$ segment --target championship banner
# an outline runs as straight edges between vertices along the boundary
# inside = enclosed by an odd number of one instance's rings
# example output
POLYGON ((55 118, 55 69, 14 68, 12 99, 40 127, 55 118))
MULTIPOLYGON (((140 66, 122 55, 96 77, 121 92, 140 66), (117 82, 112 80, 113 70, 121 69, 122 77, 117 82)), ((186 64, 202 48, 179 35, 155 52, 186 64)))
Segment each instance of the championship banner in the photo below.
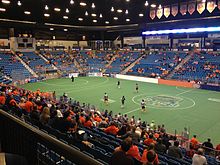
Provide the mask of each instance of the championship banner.
POLYGON ((192 1, 188 3, 188 11, 191 16, 195 11, 196 6, 196 2, 194 1, 192 1))
POLYGON ((220 11, 220 0, 218 0, 218 8, 220 11))
POLYGON ((197 10, 199 13, 199 14, 203 13, 203 10, 204 12, 206 5, 205 7, 206 3, 205 1, 198 1, 197 4, 197 10))
POLYGON ((157 11, 157 17, 160 19, 162 17, 163 13, 163 8, 161 7, 162 8, 158 8, 157 11))
POLYGON ((183 15, 185 15, 187 11, 187 3, 181 3, 180 6, 180 13, 183 15))
POLYGON ((156 13, 155 9, 151 9, 153 10, 150 10, 150 17, 152 20, 156 17, 156 13))
POLYGON ((178 14, 178 4, 174 4, 174 6, 173 4, 171 9, 172 11, 171 12, 174 17, 178 14))
POLYGON ((169 17, 170 13, 170 6, 165 6, 164 9, 164 15, 167 19, 169 17))
POLYGON ((207 11, 208 9, 209 13, 212 13, 214 10, 216 6, 216 1, 212 0, 208 0, 207 3, 207 11))

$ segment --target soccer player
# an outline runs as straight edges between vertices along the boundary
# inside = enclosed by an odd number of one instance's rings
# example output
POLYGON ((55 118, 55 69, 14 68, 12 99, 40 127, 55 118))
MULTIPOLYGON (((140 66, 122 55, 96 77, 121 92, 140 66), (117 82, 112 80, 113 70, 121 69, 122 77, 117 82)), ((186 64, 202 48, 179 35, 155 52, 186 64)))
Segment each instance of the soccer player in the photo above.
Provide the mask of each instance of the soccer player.
POLYGON ((124 108, 125 100, 126 100, 124 95, 121 99, 121 108, 124 108))
POLYGON ((108 105, 108 96, 106 92, 104 95, 104 103, 108 105))
POLYGON ((118 88, 120 88, 120 80, 118 80, 117 85, 118 88))
POLYGON ((72 74, 71 79, 73 83, 74 81, 74 76, 72 74))
POLYGON ((137 93, 138 93, 139 87, 137 83, 136 82, 136 87, 135 88, 137 93))
POLYGON ((146 104, 144 99, 142 99, 141 103, 141 107, 142 111, 146 111, 146 104))

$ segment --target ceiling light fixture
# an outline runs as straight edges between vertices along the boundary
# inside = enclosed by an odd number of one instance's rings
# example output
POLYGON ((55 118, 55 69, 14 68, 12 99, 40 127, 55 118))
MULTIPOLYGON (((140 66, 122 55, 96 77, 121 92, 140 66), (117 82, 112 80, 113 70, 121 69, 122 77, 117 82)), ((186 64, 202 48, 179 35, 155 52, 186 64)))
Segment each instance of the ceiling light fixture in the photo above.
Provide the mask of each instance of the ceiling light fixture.
POLYGON ((66 9, 66 13, 69 13, 69 9, 67 7, 66 9))
POLYGON ((68 16, 63 16, 64 19, 68 19, 68 16))
POLYGON ((18 0, 17 5, 20 6, 22 5, 20 0, 19 2, 18 0))
POLYGON ((88 12, 86 10, 85 15, 86 16, 88 16, 88 12))
POLYGON ((126 22, 129 22, 130 20, 131 19, 126 19, 126 22))
POLYGON ((80 2, 81 7, 82 6, 86 6, 87 4, 83 2, 80 2))
POLYGON ((109 21, 105 21, 105 24, 109 24, 109 21))
POLYGON ((118 13, 122 13, 123 11, 120 9, 117 10, 118 13))
POLYGON ((45 5, 45 10, 49 10, 49 9, 48 5, 45 5))
POLYGON ((55 30, 53 29, 55 28, 50 28, 51 31, 55 30))
POLYGON ((70 0, 70 4, 73 5, 74 3, 74 1, 72 0, 70 0))
POLYGON ((128 10, 126 8, 125 14, 128 14, 128 10))
POLYGON ((140 12, 139 17, 143 17, 145 15, 141 13, 140 12))
POLYGON ((112 19, 117 20, 118 20, 118 17, 115 17, 112 19))
POLYGON ((1 12, 5 12, 7 10, 4 8, 0 8, 0 9, 1 12))
POLYGON ((10 4, 10 1, 8 0, 2 0, 2 3, 9 4, 10 4))
POLYGON ((157 7, 160 9, 162 8, 161 4, 157 7))
POLYGON ((25 11, 23 12, 27 15, 30 15, 32 13, 29 11, 25 11))
POLYGON ((95 8, 95 4, 93 2, 91 7, 94 8, 95 8))
POLYGON ((83 18, 78 18, 79 21, 83 21, 83 18))
POLYGON ((111 12, 114 12, 114 7, 112 7, 111 10, 111 12))
POLYGON ((101 13, 99 16, 101 19, 103 17, 101 13))
POLYGON ((151 4, 151 7, 154 8, 156 7, 156 4, 151 4))
POLYGON ((50 14, 45 13, 44 16, 46 17, 50 17, 50 14))
POLYGON ((149 4, 148 1, 146 1, 145 4, 146 8, 149 4))
POLYGON ((54 11, 60 12, 62 10, 59 8, 54 8, 54 11))
POLYGON ((98 22, 96 21, 98 20, 93 20, 94 23, 98 22))
POLYGON ((67 30, 69 29, 64 29, 65 32, 69 31, 67 30))
POLYGON ((130 2, 130 0, 126 0, 126 2, 130 2))
POLYGON ((97 15, 93 13, 91 15, 92 17, 96 17, 97 15))

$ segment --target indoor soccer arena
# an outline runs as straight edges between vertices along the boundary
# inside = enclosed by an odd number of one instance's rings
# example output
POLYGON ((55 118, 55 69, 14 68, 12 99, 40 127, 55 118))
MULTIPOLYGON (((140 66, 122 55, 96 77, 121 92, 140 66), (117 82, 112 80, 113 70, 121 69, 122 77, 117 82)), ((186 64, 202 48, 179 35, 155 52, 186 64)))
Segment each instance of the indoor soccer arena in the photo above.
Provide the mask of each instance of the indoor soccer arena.
POLYGON ((220 164, 220 33, 220 0, 171 0, 167 1, 157 0, 34 0, 0 0, 0 165, 216 165, 220 164))

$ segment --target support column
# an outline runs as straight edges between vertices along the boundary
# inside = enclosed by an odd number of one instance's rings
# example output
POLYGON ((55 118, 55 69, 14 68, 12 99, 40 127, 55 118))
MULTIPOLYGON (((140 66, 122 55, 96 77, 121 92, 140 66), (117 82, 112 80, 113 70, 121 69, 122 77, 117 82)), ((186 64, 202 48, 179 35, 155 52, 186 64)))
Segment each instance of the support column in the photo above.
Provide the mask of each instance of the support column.
POLYGON ((142 38, 142 46, 145 50, 146 46, 146 37, 144 35, 142 38))
POLYGON ((124 48, 124 34, 122 32, 120 36, 121 40, 121 48, 124 48))

